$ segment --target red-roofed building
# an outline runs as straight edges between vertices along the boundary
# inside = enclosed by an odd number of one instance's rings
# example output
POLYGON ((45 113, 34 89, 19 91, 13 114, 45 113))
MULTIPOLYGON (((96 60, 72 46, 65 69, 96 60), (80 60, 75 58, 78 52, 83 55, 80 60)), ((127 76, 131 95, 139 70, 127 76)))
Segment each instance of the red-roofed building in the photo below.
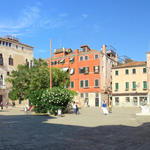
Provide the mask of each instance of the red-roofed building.
MULTIPOLYGON (((103 45, 102 50, 97 50, 89 49, 91 48, 87 45, 82 45, 84 46, 80 46, 81 50, 77 49, 75 50, 62 48, 54 50, 54 55, 51 59, 51 63, 52 67, 61 68, 65 71, 68 71, 70 75, 70 87, 67 87, 70 89, 78 92, 78 96, 75 98, 78 100, 83 104, 91 106, 101 106, 102 99, 103 100, 107 100, 110 92, 111 92, 111 70, 112 66, 117 64, 117 54, 112 50, 108 50, 106 49, 106 45, 103 45)), ((48 61, 50 61, 49 58, 48 61)))

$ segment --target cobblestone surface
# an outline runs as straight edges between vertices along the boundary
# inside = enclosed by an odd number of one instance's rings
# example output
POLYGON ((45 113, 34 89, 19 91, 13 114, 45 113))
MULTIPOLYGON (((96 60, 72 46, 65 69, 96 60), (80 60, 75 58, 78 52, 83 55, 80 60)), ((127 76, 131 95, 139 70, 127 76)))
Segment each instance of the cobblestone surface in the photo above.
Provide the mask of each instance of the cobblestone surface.
POLYGON ((24 113, 21 108, 10 108, 0 113, 0 150, 150 150, 150 116, 136 116, 135 114, 141 110, 138 108, 113 108, 113 112, 105 117, 99 108, 85 108, 81 109, 79 115, 70 114, 66 114, 62 117, 37 116, 29 113, 24 113))

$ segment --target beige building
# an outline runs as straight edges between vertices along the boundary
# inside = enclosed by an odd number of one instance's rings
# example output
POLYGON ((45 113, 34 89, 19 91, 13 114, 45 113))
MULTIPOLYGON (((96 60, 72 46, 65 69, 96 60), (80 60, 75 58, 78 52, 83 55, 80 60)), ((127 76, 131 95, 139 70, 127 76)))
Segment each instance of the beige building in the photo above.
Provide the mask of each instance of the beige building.
POLYGON ((5 36, 7 37, 0 38, 0 102, 3 102, 4 106, 6 102, 9 101, 8 96, 9 90, 9 86, 7 82, 5 81, 7 77, 8 77, 12 70, 16 70, 18 65, 21 64, 25 64, 25 63, 29 65, 29 66, 32 65, 33 55, 33 47, 22 43, 16 38, 9 36, 5 36))
POLYGON ((138 61, 135 61, 131 62, 119 65, 120 66, 113 67, 112 72, 112 91, 113 105, 116 106, 138 106, 149 103, 148 97, 148 93, 147 74, 147 63, 143 61, 139 62, 138 61))

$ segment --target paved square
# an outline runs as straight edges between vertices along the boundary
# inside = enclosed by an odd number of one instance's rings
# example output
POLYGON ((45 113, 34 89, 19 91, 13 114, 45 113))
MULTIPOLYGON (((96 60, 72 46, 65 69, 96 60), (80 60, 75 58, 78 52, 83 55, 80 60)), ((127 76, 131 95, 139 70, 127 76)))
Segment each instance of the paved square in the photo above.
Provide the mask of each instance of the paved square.
POLYGON ((113 113, 106 116, 103 114, 99 108, 85 108, 81 109, 79 115, 70 114, 66 114, 62 117, 58 117, 38 116, 26 113, 20 108, 10 108, 0 113, 0 150, 150 150, 150 116, 136 116, 135 114, 141 110, 138 108, 113 108, 113 113))

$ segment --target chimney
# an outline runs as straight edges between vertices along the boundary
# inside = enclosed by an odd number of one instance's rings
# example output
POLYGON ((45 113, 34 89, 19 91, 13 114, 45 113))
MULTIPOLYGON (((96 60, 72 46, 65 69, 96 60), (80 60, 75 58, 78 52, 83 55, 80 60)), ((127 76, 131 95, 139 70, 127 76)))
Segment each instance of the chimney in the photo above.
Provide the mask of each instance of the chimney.
POLYGON ((105 55, 106 53, 106 45, 103 44, 102 49, 102 51, 105 55))
POLYGON ((75 54, 77 54, 79 53, 79 49, 75 49, 74 53, 75 51, 75 54))

